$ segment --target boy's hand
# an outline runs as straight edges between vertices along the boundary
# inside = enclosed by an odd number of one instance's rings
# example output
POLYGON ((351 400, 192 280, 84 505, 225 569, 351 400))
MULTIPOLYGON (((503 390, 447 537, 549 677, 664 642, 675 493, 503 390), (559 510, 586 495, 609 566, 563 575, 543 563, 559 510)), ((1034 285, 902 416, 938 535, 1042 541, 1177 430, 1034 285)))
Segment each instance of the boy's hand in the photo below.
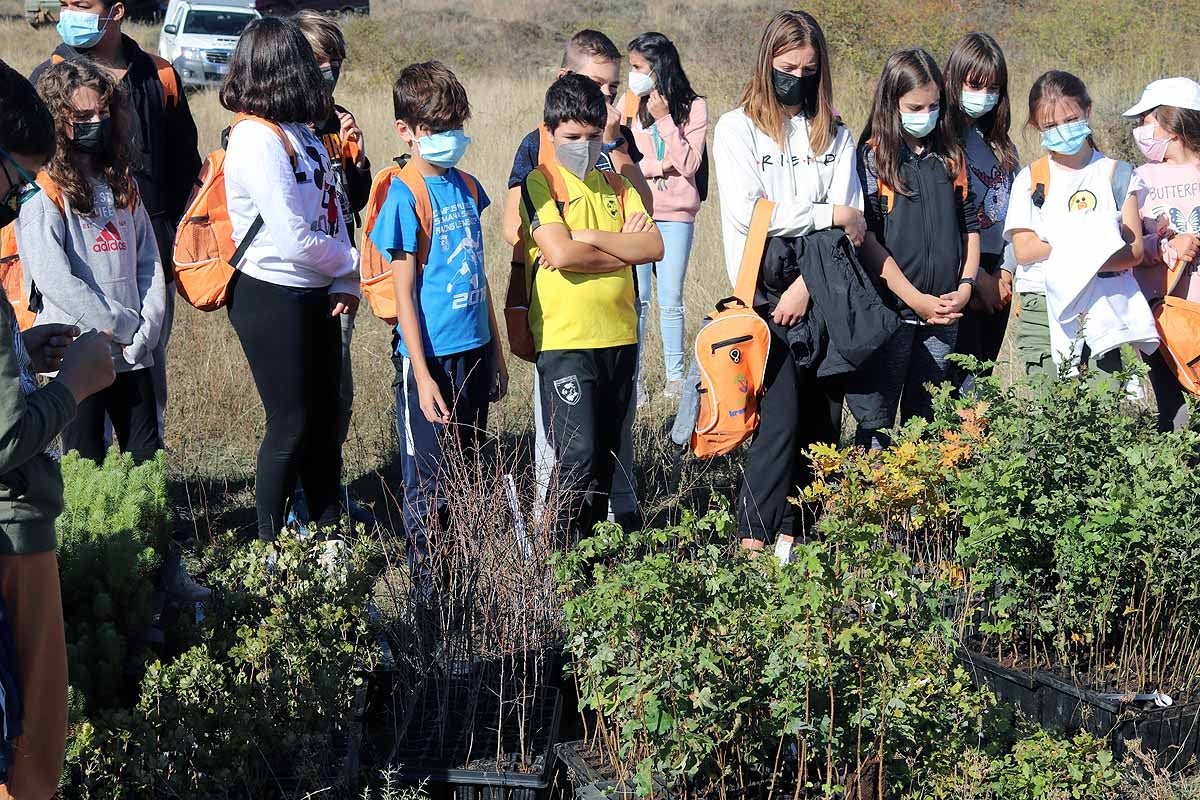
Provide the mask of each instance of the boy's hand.
POLYGON ((34 371, 40 373, 57 371, 61 365, 68 348, 80 333, 79 328, 73 325, 50 323, 35 326, 21 333, 24 346, 30 357, 34 371))
POLYGON ((651 231, 655 229, 655 225, 652 219, 648 215, 643 212, 635 212, 626 217, 621 233, 641 233, 651 231))
POLYGON ((340 134, 343 142, 356 144, 358 151, 358 157, 355 165, 362 168, 366 164, 365 141, 362 132, 353 115, 347 111, 338 112, 340 128, 340 134))
POLYGON ((419 404, 428 422, 436 424, 448 424, 451 418, 448 407, 443 399, 439 387, 431 375, 417 380, 419 404))
POLYGON ((489 398, 491 402, 496 403, 502 401, 507 394, 509 382, 509 375, 503 353, 502 347, 497 347, 496 350, 497 367, 493 385, 489 398))
POLYGON ((335 317, 344 314, 353 316, 356 312, 359 305, 359 298, 351 294, 343 293, 330 293, 329 300, 331 315, 335 317))
POLYGON ((607 117, 602 139, 604 143, 611 143, 622 137, 620 128, 621 120, 621 111, 617 105, 624 105, 618 100, 618 102, 607 105, 607 117))

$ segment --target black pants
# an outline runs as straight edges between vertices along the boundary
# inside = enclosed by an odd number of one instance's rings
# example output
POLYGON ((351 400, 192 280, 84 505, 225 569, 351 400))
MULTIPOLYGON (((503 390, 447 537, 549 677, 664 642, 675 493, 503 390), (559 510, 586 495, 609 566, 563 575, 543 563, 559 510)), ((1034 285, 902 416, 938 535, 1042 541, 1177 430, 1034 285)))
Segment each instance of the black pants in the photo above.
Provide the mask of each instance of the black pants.
POLYGON ((840 440, 841 420, 844 390, 838 379, 817 379, 814 369, 798 367, 788 348, 785 331, 760 310, 772 331, 771 352, 766 371, 765 391, 760 400, 760 424, 743 461, 743 479, 737 500, 737 516, 740 536, 771 542, 779 535, 803 537, 815 520, 815 510, 789 504, 788 498, 813 481, 813 470, 806 451, 813 443, 836 443, 840 440))
POLYGON ((607 518, 608 501, 620 445, 623 421, 633 397, 637 365, 637 344, 597 349, 544 351, 538 354, 537 363, 545 429, 554 449, 558 467, 557 492, 548 493, 547 500, 558 519, 557 529, 577 539, 590 534, 595 524, 607 518))
POLYGON ((1149 366, 1149 379, 1153 388, 1158 412, 1157 427, 1160 433, 1183 429, 1188 423, 1188 417, 1183 389, 1162 355, 1159 349, 1144 358, 1149 366))
MULTIPOLYGON (((1011 303, 993 314, 967 307, 958 323, 958 331, 955 352, 974 356, 984 362, 995 361, 1000 354, 1008 325, 1011 309, 1011 303)), ((954 384, 962 394, 970 393, 974 387, 975 375, 954 364, 951 369, 954 384)), ((998 274, 1003 257, 996 254, 981 254, 980 269, 992 275, 998 274)))
POLYGON ((118 373, 113 384, 79 403, 74 420, 65 427, 62 434, 64 451, 78 451, 82 457, 101 463, 105 456, 104 423, 106 414, 111 421, 114 434, 121 450, 131 454, 137 465, 149 460, 163 447, 158 431, 156 398, 151 368, 118 373))
POLYGON ((327 289, 294 289, 262 281, 238 272, 230 285, 228 315, 243 347, 266 414, 266 431, 257 458, 256 495, 259 537, 273 540, 285 522, 285 512, 299 478, 307 500, 312 521, 322 527, 338 522, 338 494, 342 461, 337 425, 341 363, 340 321, 330 315, 327 289))

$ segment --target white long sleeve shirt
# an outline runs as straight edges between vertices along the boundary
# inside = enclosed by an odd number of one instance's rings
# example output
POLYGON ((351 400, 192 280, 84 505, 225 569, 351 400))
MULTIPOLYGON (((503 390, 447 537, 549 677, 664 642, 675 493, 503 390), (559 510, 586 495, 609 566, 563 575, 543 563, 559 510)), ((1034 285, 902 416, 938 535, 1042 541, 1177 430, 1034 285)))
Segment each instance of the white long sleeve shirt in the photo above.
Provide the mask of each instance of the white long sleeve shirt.
POLYGON ((714 130, 713 157, 721 202, 722 230, 727 271, 731 284, 735 284, 755 204, 760 197, 776 203, 768 236, 795 237, 832 227, 833 205, 844 205, 863 209, 861 188, 857 173, 854 141, 847 129, 840 125, 827 152, 814 156, 810 147, 808 119, 800 116, 789 119, 787 145, 782 150, 777 142, 755 126, 740 107, 722 115, 714 130))
POLYGON ((294 123, 280 125, 298 155, 295 170, 282 143, 270 128, 251 119, 238 124, 229 135, 225 164, 227 202, 235 240, 240 243, 259 214, 265 223, 249 247, 238 269, 256 279, 293 288, 327 288, 331 291, 359 295, 358 254, 348 236, 326 150, 307 125, 294 123))

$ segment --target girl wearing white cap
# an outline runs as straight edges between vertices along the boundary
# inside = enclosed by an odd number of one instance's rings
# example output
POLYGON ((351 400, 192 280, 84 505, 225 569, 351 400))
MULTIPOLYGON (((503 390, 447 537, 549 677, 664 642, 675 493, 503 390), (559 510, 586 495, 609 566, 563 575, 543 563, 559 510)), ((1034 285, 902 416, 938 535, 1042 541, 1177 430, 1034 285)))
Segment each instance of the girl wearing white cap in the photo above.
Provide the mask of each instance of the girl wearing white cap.
MULTIPOLYGON (((1188 78, 1178 77, 1154 81, 1147 86, 1140 101, 1123 115, 1141 122, 1132 134, 1148 163, 1137 168, 1136 173, 1146 187, 1139 197, 1145 245, 1145 263, 1135 273, 1144 294, 1153 303, 1168 293, 1168 267, 1182 265, 1178 282, 1169 294, 1200 304, 1200 278, 1198 274, 1200 246, 1200 84, 1188 78)), ((1180 385, 1159 351, 1148 357, 1158 408, 1160 430, 1178 429, 1186 424, 1187 410, 1180 385)))

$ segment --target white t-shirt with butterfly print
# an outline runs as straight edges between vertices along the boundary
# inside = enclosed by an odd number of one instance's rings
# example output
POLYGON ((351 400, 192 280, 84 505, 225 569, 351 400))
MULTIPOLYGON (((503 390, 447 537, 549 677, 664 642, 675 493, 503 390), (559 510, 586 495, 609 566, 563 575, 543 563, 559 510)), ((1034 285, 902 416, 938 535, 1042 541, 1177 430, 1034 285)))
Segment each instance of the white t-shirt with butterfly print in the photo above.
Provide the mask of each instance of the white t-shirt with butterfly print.
MULTIPOLYGON (((1164 250, 1167 257, 1171 257, 1174 249, 1160 247, 1159 229, 1161 220, 1176 234, 1200 235, 1200 164, 1147 163, 1134 170, 1144 186, 1138 196, 1142 221, 1147 264, 1134 271, 1148 299, 1156 299, 1163 293, 1159 287, 1165 286, 1165 273, 1164 250)), ((1200 303, 1200 259, 1196 259, 1185 271, 1173 294, 1200 303)))
MULTIPOLYGON (((1044 241, 1048 241, 1052 230, 1063 227, 1067 215, 1079 211, 1099 211, 1112 214, 1120 212, 1113 196, 1112 181, 1116 161, 1095 150, 1090 162, 1080 170, 1065 168, 1051 158, 1049 163, 1050 185, 1041 208, 1034 204, 1031 192, 1031 172, 1028 166, 1022 169, 1014 180, 1004 225, 1004 238, 1011 242, 1014 231, 1025 229, 1034 231, 1044 241)), ((1018 266, 1015 288, 1017 292, 1045 293, 1044 271, 1046 261, 1018 266)), ((1136 173, 1130 179, 1128 194, 1135 194, 1142 191, 1143 183, 1136 173)))

